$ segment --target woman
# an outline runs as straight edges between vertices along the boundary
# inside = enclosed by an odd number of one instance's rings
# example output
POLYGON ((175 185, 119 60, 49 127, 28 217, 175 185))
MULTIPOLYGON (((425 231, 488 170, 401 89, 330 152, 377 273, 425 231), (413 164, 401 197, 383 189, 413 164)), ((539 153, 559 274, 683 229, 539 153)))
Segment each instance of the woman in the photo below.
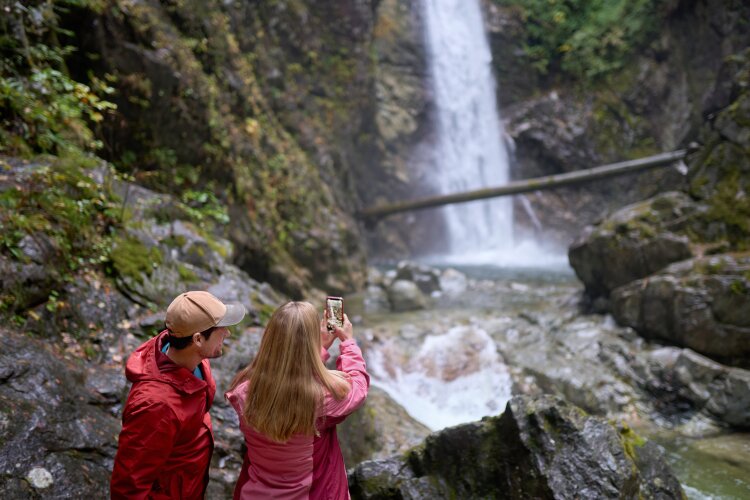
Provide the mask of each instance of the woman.
POLYGON ((325 317, 320 323, 315 308, 307 302, 290 302, 275 311, 266 327, 259 350, 253 362, 237 374, 226 396, 238 414, 247 449, 241 473, 234 492, 234 499, 276 498, 281 499, 349 499, 346 472, 335 427, 364 402, 369 388, 369 376, 360 350, 353 339, 353 328, 345 314, 343 328, 336 328, 332 334, 327 331, 325 317), (326 369, 324 362, 329 356, 327 350, 337 336, 341 341, 336 371, 326 369))

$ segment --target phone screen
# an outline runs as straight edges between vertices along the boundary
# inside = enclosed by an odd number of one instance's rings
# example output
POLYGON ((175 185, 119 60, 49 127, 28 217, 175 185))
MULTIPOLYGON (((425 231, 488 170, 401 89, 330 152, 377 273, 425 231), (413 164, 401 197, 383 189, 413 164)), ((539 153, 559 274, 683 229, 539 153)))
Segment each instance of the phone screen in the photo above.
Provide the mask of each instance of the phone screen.
POLYGON ((328 315, 327 323, 329 331, 332 331, 334 327, 342 328, 343 326, 344 313, 343 306, 343 299, 340 297, 332 297, 328 296, 326 300, 327 317, 328 315))

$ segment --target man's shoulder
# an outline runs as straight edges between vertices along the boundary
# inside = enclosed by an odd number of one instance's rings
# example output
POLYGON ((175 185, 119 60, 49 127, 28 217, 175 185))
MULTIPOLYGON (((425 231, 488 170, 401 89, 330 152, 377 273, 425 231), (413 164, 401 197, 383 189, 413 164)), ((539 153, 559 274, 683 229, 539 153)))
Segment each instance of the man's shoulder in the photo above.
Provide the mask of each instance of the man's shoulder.
POLYGON ((173 388, 171 384, 157 380, 143 380, 134 383, 131 389, 127 404, 128 406, 135 405, 148 407, 157 410, 162 407, 167 408, 173 406, 175 402, 179 400, 180 396, 178 392, 173 388))

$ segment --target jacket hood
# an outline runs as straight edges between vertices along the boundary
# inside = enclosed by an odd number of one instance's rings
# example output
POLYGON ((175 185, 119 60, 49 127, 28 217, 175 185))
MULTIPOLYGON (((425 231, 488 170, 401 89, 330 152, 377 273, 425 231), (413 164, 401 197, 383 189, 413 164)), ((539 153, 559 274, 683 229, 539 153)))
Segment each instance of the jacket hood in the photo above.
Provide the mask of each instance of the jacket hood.
POLYGON ((131 382, 155 381, 171 385, 179 392, 189 395, 206 389, 207 385, 210 387, 213 381, 208 362, 205 358, 201 363, 206 381, 202 380, 194 376, 189 370, 174 363, 161 351, 168 331, 165 330, 140 346, 130 356, 126 365, 126 378, 131 382))

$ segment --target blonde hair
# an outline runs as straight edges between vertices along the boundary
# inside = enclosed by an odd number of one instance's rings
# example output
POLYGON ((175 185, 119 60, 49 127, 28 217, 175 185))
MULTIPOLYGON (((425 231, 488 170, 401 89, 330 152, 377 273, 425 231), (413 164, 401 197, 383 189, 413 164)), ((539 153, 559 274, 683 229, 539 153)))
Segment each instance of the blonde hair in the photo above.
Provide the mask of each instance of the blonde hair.
POLYGON ((326 390, 339 400, 343 399, 350 390, 349 382, 342 372, 327 369, 323 363, 320 354, 321 348, 320 325, 318 314, 313 305, 306 302, 289 302, 276 310, 271 317, 263 335, 260 347, 253 362, 238 373, 232 383, 232 389, 244 381, 249 380, 243 415, 246 422, 259 432, 275 442, 285 442, 294 434, 316 435, 315 423, 317 414, 323 402, 326 390))

